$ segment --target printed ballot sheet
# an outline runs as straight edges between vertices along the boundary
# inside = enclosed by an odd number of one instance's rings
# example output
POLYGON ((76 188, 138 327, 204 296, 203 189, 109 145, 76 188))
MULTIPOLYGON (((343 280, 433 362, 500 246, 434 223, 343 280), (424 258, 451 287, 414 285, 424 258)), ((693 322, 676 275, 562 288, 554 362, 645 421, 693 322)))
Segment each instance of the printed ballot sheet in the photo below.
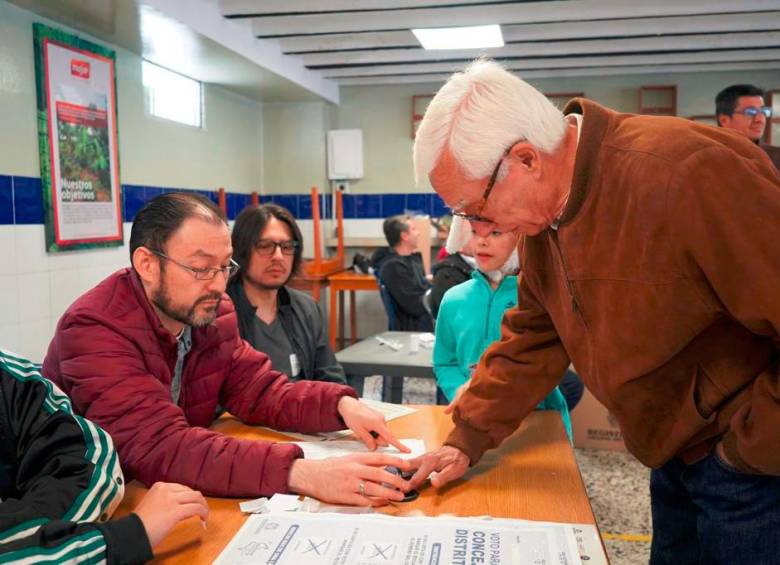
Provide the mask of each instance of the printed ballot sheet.
POLYGON ((214 563, 221 565, 248 565, 252 564, 289 565, 327 564, 332 565, 464 565, 473 563, 547 565, 582 565, 571 525, 503 519, 407 517, 394 517, 377 514, 361 515, 321 514, 298 512, 252 515, 214 563))
MULTIPOLYGON (((360 453, 369 453, 367 446, 361 442, 353 440, 335 440, 323 442, 293 442, 302 448, 305 459, 323 459, 331 457, 336 457, 360 453)), ((410 453, 403 453, 393 446, 378 447, 374 453, 386 453, 404 459, 410 459, 422 455, 426 452, 424 441, 420 439, 399 439, 401 443, 410 449, 410 453)))

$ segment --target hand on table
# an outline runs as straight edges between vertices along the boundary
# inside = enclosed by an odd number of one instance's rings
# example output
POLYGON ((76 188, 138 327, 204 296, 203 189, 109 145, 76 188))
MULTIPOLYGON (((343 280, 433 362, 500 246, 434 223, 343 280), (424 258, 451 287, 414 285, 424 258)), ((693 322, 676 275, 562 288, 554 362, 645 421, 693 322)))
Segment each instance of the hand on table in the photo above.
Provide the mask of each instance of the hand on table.
POLYGON ((467 455, 453 446, 446 445, 413 459, 408 462, 416 471, 410 481, 411 489, 417 489, 430 475, 431 485, 436 489, 440 488, 446 484, 461 477, 469 467, 470 461, 467 455))
POLYGON ((327 503, 363 506, 377 506, 386 504, 388 500, 395 501, 403 500, 405 492, 410 491, 409 482, 385 470, 385 466, 394 466, 403 471, 409 471, 413 468, 408 461, 384 453, 362 453, 319 460, 296 459, 292 466, 289 477, 289 487, 291 491, 309 496, 327 503))
POLYGON ((392 445, 404 453, 409 453, 410 449, 403 445, 390 431, 382 414, 372 409, 353 397, 345 396, 340 399, 338 405, 338 411, 347 426, 355 435, 361 441, 367 446, 369 450, 373 451, 379 446, 392 445))
POLYGON ((144 525, 150 544, 153 547, 163 540, 173 527, 181 521, 194 516, 198 515, 204 524, 208 517, 208 505, 201 493, 179 484, 158 482, 153 485, 134 511, 144 525))

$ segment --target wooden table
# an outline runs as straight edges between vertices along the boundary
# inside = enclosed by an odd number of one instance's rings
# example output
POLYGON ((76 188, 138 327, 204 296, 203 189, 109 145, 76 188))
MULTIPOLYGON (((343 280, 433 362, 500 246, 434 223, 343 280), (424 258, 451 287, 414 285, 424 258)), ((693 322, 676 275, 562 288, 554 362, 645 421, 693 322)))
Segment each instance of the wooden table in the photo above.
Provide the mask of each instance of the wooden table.
POLYGON ((349 291, 350 301, 350 334, 352 343, 357 342, 357 326, 355 302, 355 291, 378 291, 379 287, 376 279, 373 275, 356 273, 350 270, 328 276, 328 282, 330 286, 329 321, 329 340, 332 350, 336 352, 337 322, 338 317, 341 338, 345 338, 344 313, 344 301, 343 292, 349 291))
MULTIPOLYGON (((421 511, 427 515, 452 514, 463 516, 489 515, 497 517, 595 524, 594 516, 571 448, 559 414, 553 411, 535 411, 524 421, 519 430, 496 450, 491 451, 460 480, 454 482, 438 492, 429 486, 422 489, 417 501, 385 507, 381 512, 397 515, 412 511, 421 511)), ((240 512, 237 499, 208 498, 210 513, 207 530, 203 531, 197 519, 191 519, 179 525, 157 549, 155 562, 192 565, 212 563, 245 521, 246 516, 240 512)), ((453 425, 441 406, 416 406, 418 412, 390 421, 390 427, 399 438, 415 437, 424 439, 428 450, 440 445, 453 425)), ((243 425, 232 417, 226 415, 211 427, 216 431, 247 439, 280 440, 287 439, 283 435, 243 425)), ((146 490, 135 481, 127 486, 125 499, 117 512, 116 517, 128 514, 139 502, 146 490)))

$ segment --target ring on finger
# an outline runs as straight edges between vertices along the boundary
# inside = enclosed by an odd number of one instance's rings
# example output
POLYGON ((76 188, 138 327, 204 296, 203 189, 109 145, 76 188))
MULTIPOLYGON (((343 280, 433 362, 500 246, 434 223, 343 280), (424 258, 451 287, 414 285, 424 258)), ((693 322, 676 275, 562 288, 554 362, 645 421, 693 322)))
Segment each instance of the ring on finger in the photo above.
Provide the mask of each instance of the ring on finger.
POLYGON ((365 483, 361 481, 359 484, 358 491, 361 496, 365 496, 365 483))

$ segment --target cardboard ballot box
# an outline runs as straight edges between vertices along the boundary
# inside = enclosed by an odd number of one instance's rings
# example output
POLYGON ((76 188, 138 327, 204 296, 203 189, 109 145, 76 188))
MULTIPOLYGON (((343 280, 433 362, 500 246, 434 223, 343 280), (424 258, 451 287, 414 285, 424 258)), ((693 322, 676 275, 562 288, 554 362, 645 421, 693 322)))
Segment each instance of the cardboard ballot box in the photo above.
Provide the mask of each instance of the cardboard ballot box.
POLYGON ((616 419, 586 388, 582 398, 570 415, 575 447, 603 449, 618 451, 626 451, 621 432, 616 419))

